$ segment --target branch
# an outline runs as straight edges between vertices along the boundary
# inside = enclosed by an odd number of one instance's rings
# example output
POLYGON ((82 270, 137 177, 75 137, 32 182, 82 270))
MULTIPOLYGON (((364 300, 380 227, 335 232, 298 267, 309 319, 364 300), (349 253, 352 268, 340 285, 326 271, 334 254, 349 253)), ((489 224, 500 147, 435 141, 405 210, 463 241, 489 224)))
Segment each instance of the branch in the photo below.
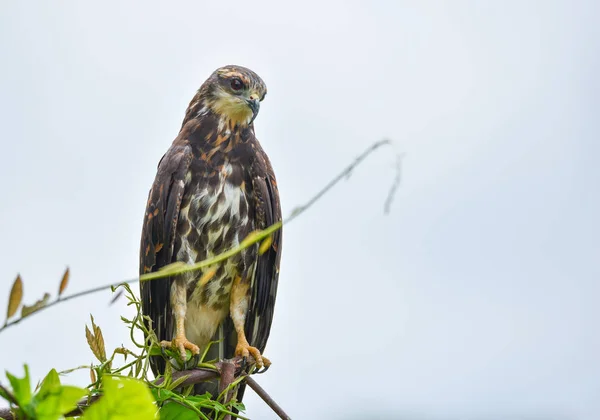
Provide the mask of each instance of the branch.
MULTIPOLYGON (((122 281, 101 286, 58 298, 50 303, 39 308, 35 312, 6 323, 0 328, 0 332, 21 322, 22 320, 62 302, 116 287, 124 283, 133 283, 167 277, 184 272, 198 270, 223 261, 264 239, 281 228, 283 224, 287 224, 303 213, 320 199, 342 179, 349 176, 355 168, 359 166, 363 160, 380 147, 393 144, 388 140, 382 140, 373 144, 368 148, 328 183, 307 202, 295 208, 284 222, 278 222, 264 230, 251 233, 238 246, 212 258, 190 265, 172 264, 156 272, 144 274, 138 278, 122 281)), ((385 213, 388 213, 394 194, 400 183, 400 166, 402 155, 397 155, 397 173, 385 203, 385 213)))
POLYGON ((395 193, 398 188, 400 184, 401 179, 402 160, 406 154, 402 153, 396 155, 396 174, 393 183, 390 188, 384 207, 384 213, 389 215, 390 210, 395 194, 395 193))
POLYGON ((344 178, 350 176, 353 170, 367 157, 377 149, 385 145, 390 145, 392 144, 390 140, 382 140, 373 144, 360 155, 349 165, 345 168, 306 203, 293 209, 289 217, 287 218, 285 224, 290 222, 313 205, 320 199, 332 188, 340 181, 344 178))
MULTIPOLYGON (((225 404, 229 402, 231 394, 231 391, 227 391, 230 386, 235 380, 236 367, 234 363, 229 362, 227 363, 222 363, 220 368, 219 395, 225 392, 225 395, 223 395, 223 401, 225 404)), ((223 420, 231 420, 231 415, 227 414, 223 420)))
MULTIPOLYGON (((221 392, 238 377, 244 374, 242 367, 244 365, 252 365, 255 363, 253 357, 248 355, 246 364, 243 362, 243 358, 239 357, 215 363, 215 367, 222 373, 223 381, 220 382, 219 392, 221 392)), ((182 387, 192 385, 219 377, 218 371, 206 369, 193 369, 185 371, 177 371, 172 374, 173 382, 183 377, 187 377, 181 384, 182 387)), ((249 387, 254 390, 259 397, 283 420, 291 420, 291 418, 255 380, 250 376, 246 376, 245 380, 249 387)), ((161 377, 157 382, 157 385, 162 384, 163 381, 161 377)))
MULTIPOLYGON (((9 401, 9 403, 18 406, 18 403, 16 399, 12 393, 6 388, 0 384, 0 393, 5 399, 9 401)), ((0 412, 0 418, 4 418, 3 417, 0 412)))
POLYGON ((117 283, 113 283, 100 286, 69 295, 63 297, 59 297, 55 300, 41 307, 34 312, 26 316, 18 318, 10 322, 5 323, 0 329, 0 333, 6 329, 20 323, 20 322, 29 317, 62 302, 77 298, 116 287, 124 283, 134 283, 140 280, 138 279, 131 279, 129 280, 121 281, 117 283))
POLYGON ((249 387, 253 389, 274 412, 283 420, 291 420, 291 417, 284 412, 283 410, 255 380, 251 377, 247 377, 246 381, 249 387))
MULTIPOLYGON (((173 381, 174 382, 184 377, 187 378, 178 386, 184 387, 196 384, 219 377, 219 372, 223 370, 224 366, 228 365, 233 367, 233 377, 236 377, 242 374, 243 358, 239 357, 222 361, 214 364, 216 370, 201 368, 179 371, 174 371, 171 376, 173 381)), ((246 364, 254 364, 254 359, 248 355, 246 364)), ((164 378, 160 377, 155 383, 156 385, 160 385, 164 382, 164 378)))

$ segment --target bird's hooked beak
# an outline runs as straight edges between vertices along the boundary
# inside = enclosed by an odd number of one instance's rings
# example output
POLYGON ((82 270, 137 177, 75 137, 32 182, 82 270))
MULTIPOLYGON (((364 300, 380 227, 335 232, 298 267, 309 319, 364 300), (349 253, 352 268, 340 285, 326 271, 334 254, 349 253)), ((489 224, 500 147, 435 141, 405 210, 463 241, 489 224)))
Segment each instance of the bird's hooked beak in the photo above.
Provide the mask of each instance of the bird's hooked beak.
POLYGON ((249 123, 249 124, 253 124, 252 123, 258 114, 259 113, 260 105, 260 101, 252 96, 251 97, 251 98, 247 100, 247 103, 251 110, 253 115, 249 123))

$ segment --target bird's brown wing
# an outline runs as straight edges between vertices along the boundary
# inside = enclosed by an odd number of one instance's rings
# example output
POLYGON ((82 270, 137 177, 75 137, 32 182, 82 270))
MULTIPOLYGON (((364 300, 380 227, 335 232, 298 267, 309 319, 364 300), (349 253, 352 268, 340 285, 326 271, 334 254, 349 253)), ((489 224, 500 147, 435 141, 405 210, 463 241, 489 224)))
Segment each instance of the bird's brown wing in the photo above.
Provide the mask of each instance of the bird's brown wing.
MULTIPOLYGON (((278 282, 281 251, 282 230, 280 229, 273 234, 271 246, 262 254, 258 256, 255 274, 251 287, 251 294, 250 307, 246 319, 245 328, 246 336, 250 344, 258 348, 262 353, 265 348, 272 324, 278 282)), ((274 173, 267 156, 260 148, 257 171, 253 179, 254 203, 256 218, 256 228, 265 229, 282 219, 278 190, 274 173)))
MULTIPOLYGON (((181 202, 184 194, 186 173, 190 164, 192 156, 191 148, 185 143, 176 141, 159 162, 157 174, 149 196, 143 224, 140 253, 140 274, 156 271, 173 262, 175 236, 181 202)), ((151 318, 153 328, 159 340, 172 340, 173 320, 170 298, 170 291, 172 278, 163 278, 140 283, 141 300, 143 313, 151 318)), ((154 359, 153 369, 155 373, 164 371, 164 360, 158 357, 154 359)))

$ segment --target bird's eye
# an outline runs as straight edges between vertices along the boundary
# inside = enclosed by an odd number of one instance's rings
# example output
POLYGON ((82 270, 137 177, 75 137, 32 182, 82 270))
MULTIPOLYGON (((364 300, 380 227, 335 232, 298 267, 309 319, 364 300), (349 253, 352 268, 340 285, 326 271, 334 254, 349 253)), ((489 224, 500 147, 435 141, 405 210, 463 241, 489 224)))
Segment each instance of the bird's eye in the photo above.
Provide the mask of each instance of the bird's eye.
POLYGON ((230 83, 231 88, 235 91, 238 91, 242 89, 243 87, 243 82, 238 78, 233 78, 230 83))

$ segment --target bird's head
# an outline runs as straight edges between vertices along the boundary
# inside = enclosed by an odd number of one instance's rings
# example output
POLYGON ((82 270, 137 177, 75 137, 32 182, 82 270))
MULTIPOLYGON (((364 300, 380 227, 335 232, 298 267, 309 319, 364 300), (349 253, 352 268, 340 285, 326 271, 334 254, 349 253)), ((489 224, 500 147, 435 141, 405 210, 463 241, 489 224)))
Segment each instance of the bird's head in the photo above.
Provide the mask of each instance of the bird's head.
POLYGON ((264 98, 267 91, 265 83, 256 73, 249 69, 240 66, 230 65, 218 69, 205 81, 199 91, 200 98, 204 106, 208 108, 214 113, 235 124, 243 126, 252 124, 259 111, 260 103, 264 98))

